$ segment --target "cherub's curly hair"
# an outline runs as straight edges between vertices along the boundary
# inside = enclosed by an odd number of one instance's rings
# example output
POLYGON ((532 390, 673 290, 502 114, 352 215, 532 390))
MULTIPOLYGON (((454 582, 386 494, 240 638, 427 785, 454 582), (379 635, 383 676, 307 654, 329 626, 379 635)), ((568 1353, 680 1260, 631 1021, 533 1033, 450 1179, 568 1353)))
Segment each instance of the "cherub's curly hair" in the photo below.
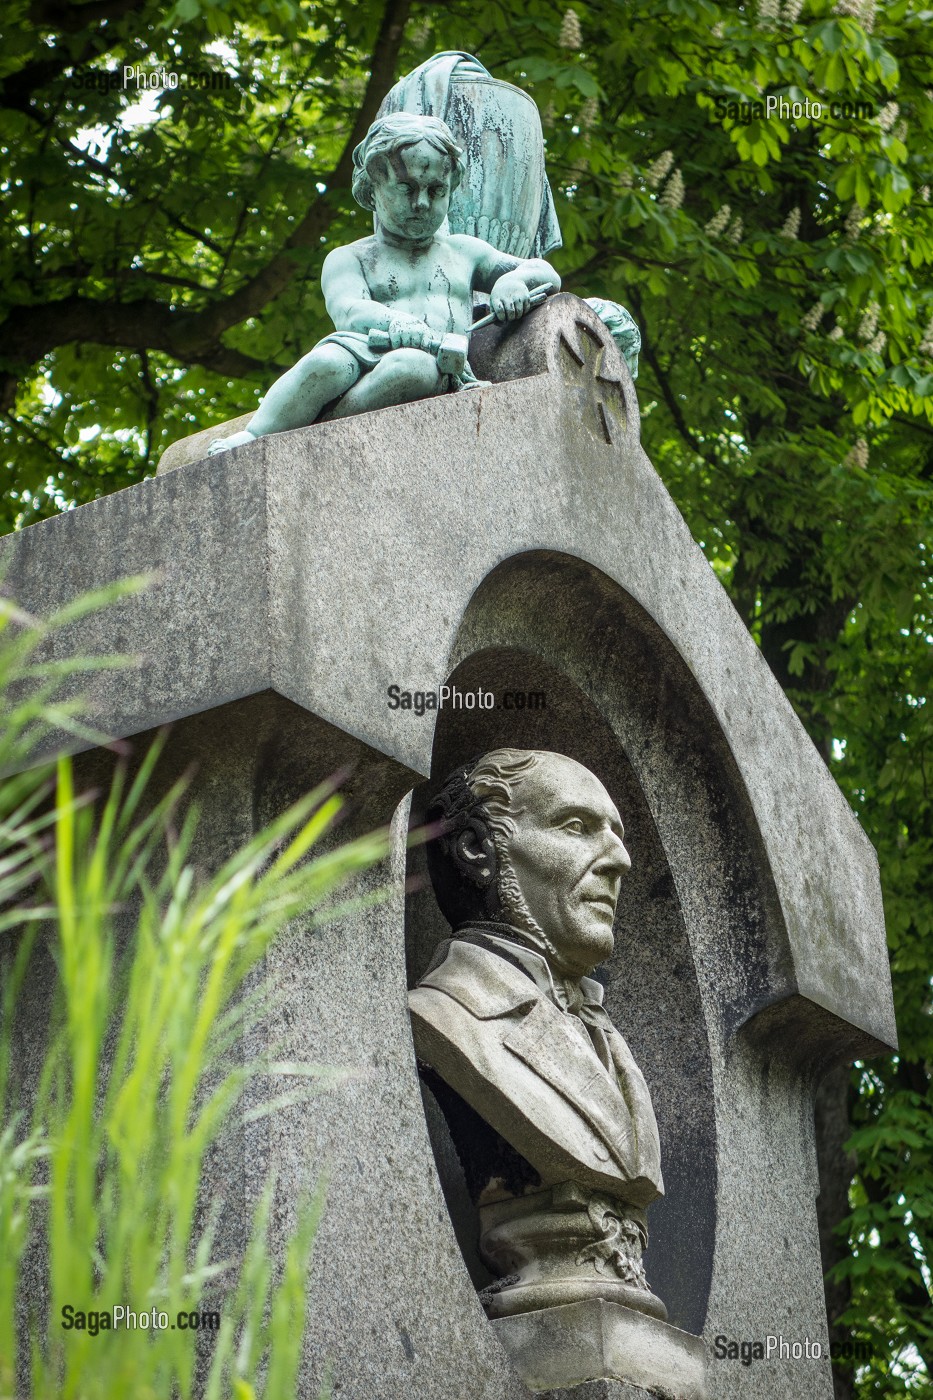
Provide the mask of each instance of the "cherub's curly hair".
POLYGON ((379 119, 371 127, 363 141, 355 148, 353 156, 354 171, 352 183, 352 194, 357 203, 369 210, 374 210, 372 175, 374 166, 395 152, 424 141, 438 151, 446 154, 451 164, 451 193, 460 184, 465 168, 462 148, 458 146, 451 132, 444 122, 432 116, 398 112, 379 119))

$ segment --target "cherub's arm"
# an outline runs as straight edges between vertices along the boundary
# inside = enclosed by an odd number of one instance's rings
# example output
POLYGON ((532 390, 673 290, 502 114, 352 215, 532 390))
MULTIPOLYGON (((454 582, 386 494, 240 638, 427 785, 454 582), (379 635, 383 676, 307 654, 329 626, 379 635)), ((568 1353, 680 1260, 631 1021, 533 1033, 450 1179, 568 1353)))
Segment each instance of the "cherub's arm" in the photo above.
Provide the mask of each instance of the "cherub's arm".
POLYGON ((423 321, 373 299, 358 258, 352 247, 343 246, 333 250, 325 259, 321 275, 321 284, 327 310, 336 329, 365 333, 373 329, 388 331, 392 348, 403 346, 420 347, 424 338, 430 335, 430 330, 423 321))
POLYGON ((479 246, 473 279, 473 289, 490 293, 491 307, 500 321, 517 320, 530 308, 530 291, 543 285, 552 291, 560 290, 561 278, 544 259, 521 259, 502 253, 480 240, 473 240, 479 246))
POLYGON ((328 313, 336 329, 365 332, 373 328, 385 330, 392 315, 390 309, 372 298, 358 258, 352 248, 344 246, 335 249, 326 256, 321 273, 321 285, 328 313))

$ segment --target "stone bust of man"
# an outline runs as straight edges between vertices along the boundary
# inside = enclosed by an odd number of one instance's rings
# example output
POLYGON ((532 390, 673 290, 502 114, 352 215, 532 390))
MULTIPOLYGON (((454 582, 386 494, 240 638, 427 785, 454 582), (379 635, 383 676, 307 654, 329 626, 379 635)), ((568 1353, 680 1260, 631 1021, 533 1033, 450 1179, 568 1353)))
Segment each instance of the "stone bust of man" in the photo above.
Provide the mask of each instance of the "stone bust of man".
POLYGON ((601 1294, 663 1317, 663 1305, 650 1293, 641 1268, 641 1247, 647 1239, 644 1209, 663 1193, 657 1125, 644 1079, 624 1039, 603 1009, 603 987, 588 974, 614 950, 613 926, 621 879, 630 866, 620 815, 602 783, 586 768, 563 754, 502 748, 453 774, 428 812, 441 832, 428 849, 432 883, 454 937, 440 945, 430 967, 409 996, 417 1058, 475 1115, 519 1157, 525 1170, 519 1186, 493 1171, 474 1191, 486 1235, 480 1252, 496 1273, 510 1272, 510 1284, 526 1276, 524 1309, 568 1300, 599 1287, 601 1294), (559 1235, 575 1210, 583 1226, 565 1242, 563 1262, 550 1259, 549 1288, 542 1291, 541 1257, 531 1261, 528 1240, 538 1230, 532 1254, 539 1255, 541 1217, 562 1220, 559 1235), (527 1229, 516 1234, 515 1212, 536 1214, 527 1229), (606 1273, 629 1287, 607 1295, 606 1273), (586 1247, 590 1246, 587 1278, 581 1273, 586 1247))

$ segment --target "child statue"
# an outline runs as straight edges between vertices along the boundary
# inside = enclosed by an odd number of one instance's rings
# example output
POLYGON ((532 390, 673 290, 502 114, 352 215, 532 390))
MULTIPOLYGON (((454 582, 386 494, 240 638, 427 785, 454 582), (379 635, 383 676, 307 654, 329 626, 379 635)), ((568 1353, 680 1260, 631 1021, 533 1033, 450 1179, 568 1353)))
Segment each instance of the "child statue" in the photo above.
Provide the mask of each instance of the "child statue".
POLYGON ((249 442, 262 435, 308 426, 322 417, 339 418, 418 399, 481 386, 466 362, 454 371, 438 361, 438 348, 445 335, 468 336, 473 320, 473 291, 487 292, 497 321, 516 321, 534 305, 533 291, 558 291, 561 278, 545 260, 507 255, 479 238, 445 231, 449 201, 463 174, 463 153, 447 126, 436 117, 399 112, 377 120, 354 153, 353 195, 358 204, 375 212, 374 234, 330 252, 323 263, 321 281, 327 310, 336 328, 270 387, 246 430, 212 442, 211 455, 249 442))

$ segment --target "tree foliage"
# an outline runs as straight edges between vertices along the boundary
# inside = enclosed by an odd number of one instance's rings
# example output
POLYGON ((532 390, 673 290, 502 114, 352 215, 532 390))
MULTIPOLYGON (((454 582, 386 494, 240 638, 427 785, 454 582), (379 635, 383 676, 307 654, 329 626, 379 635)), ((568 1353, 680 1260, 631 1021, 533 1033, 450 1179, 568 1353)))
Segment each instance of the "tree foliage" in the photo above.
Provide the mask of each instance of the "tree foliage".
POLYGON ((640 390, 645 446, 879 850, 885 887, 902 1053, 855 1072, 852 1109, 859 1163, 848 1240, 836 1275, 850 1328, 871 1339, 878 1359, 855 1382, 861 1395, 896 1394, 930 1369, 931 1019, 928 946, 931 821, 927 782, 933 378, 931 13, 906 0, 759 0, 757 11, 700 0, 552 3, 548 0, 321 0, 317 3, 178 0, 171 9, 125 0, 13 3, 1 57, 7 235, 2 246, 2 409, 9 452, 7 524, 21 524, 141 478, 171 439, 245 411, 271 379, 328 329, 317 283, 325 248, 362 235, 368 222, 349 197, 350 156, 392 80, 438 49, 463 48, 534 95, 542 113, 565 248, 554 257, 569 290, 614 297, 632 308, 646 337, 640 390), (229 75, 230 87, 184 86, 150 95, 89 82, 126 64, 229 75), (790 109, 760 113, 768 96, 790 109))

